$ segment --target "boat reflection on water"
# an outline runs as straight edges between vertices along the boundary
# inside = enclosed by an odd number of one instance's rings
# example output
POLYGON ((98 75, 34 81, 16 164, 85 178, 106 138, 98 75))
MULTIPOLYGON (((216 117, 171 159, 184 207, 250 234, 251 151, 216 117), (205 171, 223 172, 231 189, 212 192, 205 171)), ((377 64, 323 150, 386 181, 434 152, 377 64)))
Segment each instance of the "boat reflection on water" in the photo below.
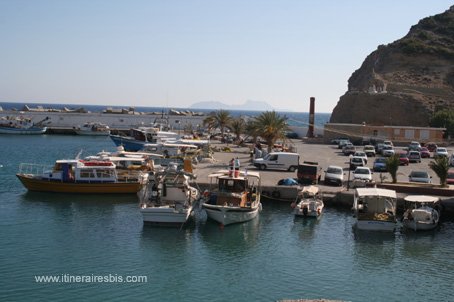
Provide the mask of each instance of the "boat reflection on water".
POLYGON ((21 200, 28 202, 32 202, 55 203, 55 205, 69 204, 74 202, 83 205, 87 204, 92 205, 101 205, 105 206, 111 204, 113 205, 118 204, 133 203, 138 204, 138 197, 133 194, 78 194, 58 193, 42 192, 26 191, 22 196, 21 200))
POLYGON ((208 220, 205 224, 198 225, 198 230, 203 244, 210 250, 217 253, 221 252, 230 253, 236 253, 240 251, 247 253, 247 250, 257 244, 259 234, 261 227, 260 217, 258 216, 247 222, 229 225, 228 227, 222 227, 216 222, 208 220))
POLYGON ((388 267, 392 266, 393 259, 395 258, 396 249, 400 249, 396 245, 396 235, 392 232, 383 232, 359 230, 356 228, 352 228, 354 247, 353 251, 354 255, 354 262, 362 269, 378 272, 380 270, 384 270, 388 267))
POLYGON ((293 223, 292 231, 296 231, 298 233, 298 237, 302 240, 314 239, 315 231, 316 230, 319 223, 319 219, 307 219, 304 217, 295 215, 294 219, 293 220, 294 225, 293 223))

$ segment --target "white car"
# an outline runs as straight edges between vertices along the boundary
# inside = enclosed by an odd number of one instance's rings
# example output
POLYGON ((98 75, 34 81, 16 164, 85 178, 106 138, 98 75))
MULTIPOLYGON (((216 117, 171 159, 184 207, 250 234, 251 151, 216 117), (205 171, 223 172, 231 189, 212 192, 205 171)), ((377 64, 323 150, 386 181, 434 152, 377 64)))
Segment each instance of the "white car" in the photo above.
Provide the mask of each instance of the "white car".
POLYGON ((360 157, 364 159, 366 166, 367 164, 367 162, 368 158, 365 152, 363 151, 356 151, 353 155, 353 156, 358 157, 360 157))
POLYGON ((416 141, 413 141, 409 144, 408 149, 409 151, 413 150, 414 151, 418 151, 422 148, 421 147, 420 143, 416 141))
POLYGON ((357 167, 353 173, 354 177, 353 178, 357 180, 361 180, 369 182, 373 181, 372 180, 372 176, 373 172, 367 167, 357 167))
POLYGON ((342 167, 338 166, 334 166, 330 165, 325 172, 324 183, 326 185, 330 184, 334 184, 340 186, 342 186, 345 173, 344 172, 342 167))
POLYGON ((382 150, 382 155, 385 157, 389 157, 394 155, 395 153, 395 151, 393 147, 389 145, 385 145, 382 150))
POLYGON ((376 155, 375 147, 371 145, 367 145, 365 146, 364 146, 363 150, 366 154, 369 157, 373 156, 374 158, 376 155))
POLYGON ((434 158, 441 157, 447 157, 449 156, 448 153, 447 149, 443 147, 437 147, 435 151, 433 156, 434 158))
POLYGON ((409 176, 409 181, 412 182, 427 183, 431 183, 431 181, 432 177, 425 171, 411 171, 411 172, 409 176))

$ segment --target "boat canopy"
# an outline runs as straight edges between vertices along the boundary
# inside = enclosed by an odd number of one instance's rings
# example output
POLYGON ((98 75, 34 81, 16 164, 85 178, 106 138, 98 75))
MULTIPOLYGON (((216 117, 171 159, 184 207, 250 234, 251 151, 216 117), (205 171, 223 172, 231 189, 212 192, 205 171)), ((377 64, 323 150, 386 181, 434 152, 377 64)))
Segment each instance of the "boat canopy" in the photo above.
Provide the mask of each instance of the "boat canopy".
POLYGON ((356 190, 356 194, 358 197, 371 196, 376 196, 387 197, 396 199, 397 198, 396 191, 392 190, 377 188, 357 188, 356 190))
POLYGON ((316 186, 311 185, 309 186, 305 186, 301 192, 301 193, 315 196, 319 191, 319 188, 316 186))
POLYGON ((439 199, 438 197, 423 195, 410 195, 406 197, 405 196, 404 200, 409 202, 420 203, 434 203, 438 201, 439 199))
MULTIPOLYGON (((240 170, 240 174, 239 177, 245 177, 243 178, 250 177, 254 177, 259 179, 260 177, 260 176, 259 172, 251 171, 240 170)), ((229 176, 229 170, 220 170, 216 172, 208 175, 209 178, 217 178, 225 176, 225 177, 229 176)))

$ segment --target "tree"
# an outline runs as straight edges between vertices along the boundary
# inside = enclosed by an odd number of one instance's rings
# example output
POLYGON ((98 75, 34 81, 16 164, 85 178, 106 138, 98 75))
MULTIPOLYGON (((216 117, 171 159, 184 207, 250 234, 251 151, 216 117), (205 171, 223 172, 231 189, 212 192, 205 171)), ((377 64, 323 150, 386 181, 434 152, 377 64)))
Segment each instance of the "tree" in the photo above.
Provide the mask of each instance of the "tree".
POLYGON ((255 117, 252 123, 253 132, 265 140, 268 146, 268 151, 269 153, 278 139, 286 140, 286 133, 289 129, 287 122, 287 117, 281 116, 274 111, 266 111, 255 117))
POLYGON ((386 163, 386 168, 387 170, 390 174, 392 178, 392 183, 396 183, 397 181, 397 172, 400 165, 400 161, 398 153, 393 155, 387 158, 386 163))
POLYGON ((221 135, 224 136, 225 129, 229 126, 232 120, 232 116, 231 116, 229 111, 221 109, 220 111, 214 112, 205 118, 203 121, 204 126, 207 126, 210 130, 215 128, 219 128, 221 131, 221 135))
POLYGON ((440 185, 445 188, 446 184, 448 175, 448 171, 450 167, 448 158, 443 156, 442 157, 438 157, 429 163, 429 167, 434 171, 439 178, 440 180, 440 185))
POLYGON ((445 109, 441 109, 443 110, 436 111, 432 117, 429 124, 432 127, 446 128, 446 131, 444 135, 445 138, 449 137, 454 135, 454 112, 453 110, 445 109))
POLYGON ((236 137, 236 141, 239 142, 240 140, 241 134, 244 134, 245 132, 246 127, 246 123, 244 119, 240 117, 233 119, 230 124, 230 128, 233 133, 234 133, 236 137))

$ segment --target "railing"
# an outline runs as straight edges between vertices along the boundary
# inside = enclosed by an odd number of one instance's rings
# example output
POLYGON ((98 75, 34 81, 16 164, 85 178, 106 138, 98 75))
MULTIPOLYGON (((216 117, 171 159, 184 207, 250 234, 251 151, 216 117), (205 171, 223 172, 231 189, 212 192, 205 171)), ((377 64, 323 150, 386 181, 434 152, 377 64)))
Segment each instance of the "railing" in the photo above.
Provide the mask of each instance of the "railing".
POLYGON ((52 171, 53 167, 52 165, 35 164, 29 163, 21 163, 19 166, 19 174, 39 175, 41 175, 45 172, 48 171, 52 171))

